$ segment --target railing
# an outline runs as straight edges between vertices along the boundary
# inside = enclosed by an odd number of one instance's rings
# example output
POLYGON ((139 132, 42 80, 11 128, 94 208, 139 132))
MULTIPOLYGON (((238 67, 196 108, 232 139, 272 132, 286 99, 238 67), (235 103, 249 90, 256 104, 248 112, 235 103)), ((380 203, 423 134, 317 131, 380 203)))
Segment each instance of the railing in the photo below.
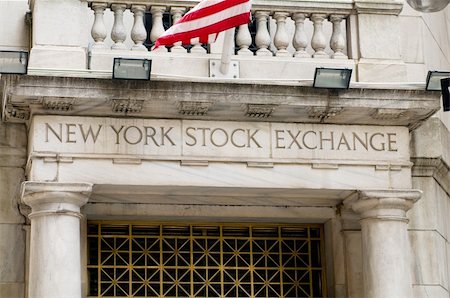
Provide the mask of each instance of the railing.
MULTIPOLYGON (((255 0, 252 7, 253 25, 243 25, 238 28, 235 40, 237 55, 274 56, 304 58, 324 58, 347 59, 347 48, 346 33, 347 19, 352 9, 352 1, 269 1, 255 0)), ((147 2, 120 3, 113 0, 99 1, 88 1, 90 6, 94 13, 94 19, 91 33, 93 41, 92 49, 130 50, 135 51, 146 51, 165 30, 165 25, 175 22, 199 1, 166 1, 158 0, 147 2), (104 15, 109 8, 112 13, 113 22, 112 27, 107 29, 104 15), (127 21, 133 25, 128 29, 124 21, 126 13, 132 20, 127 21), (131 38, 132 42, 131 46, 125 43, 128 34, 131 38), (111 40, 111 46, 105 42, 109 33, 111 40), (150 20, 150 24, 145 23, 150 20)), ((206 53, 205 49, 201 44, 197 44, 188 50, 181 46, 174 46, 168 49, 161 46, 160 51, 200 53, 206 53)))

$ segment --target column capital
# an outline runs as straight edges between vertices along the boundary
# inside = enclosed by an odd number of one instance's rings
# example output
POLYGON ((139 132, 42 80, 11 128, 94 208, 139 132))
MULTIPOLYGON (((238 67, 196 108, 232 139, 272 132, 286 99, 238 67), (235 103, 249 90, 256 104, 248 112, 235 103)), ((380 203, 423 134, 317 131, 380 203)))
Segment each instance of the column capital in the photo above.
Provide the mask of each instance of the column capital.
POLYGON ((344 205, 360 215, 362 220, 367 219, 394 220, 407 221, 406 213, 421 196, 422 192, 419 190, 361 190, 354 195, 344 200, 344 205))
POLYGON ((92 184, 88 183, 69 183, 47 182, 39 182, 27 181, 22 183, 21 190, 21 201, 32 208, 32 212, 29 216, 30 218, 37 215, 54 214, 62 214, 79 216, 80 207, 86 204, 92 191, 92 184))

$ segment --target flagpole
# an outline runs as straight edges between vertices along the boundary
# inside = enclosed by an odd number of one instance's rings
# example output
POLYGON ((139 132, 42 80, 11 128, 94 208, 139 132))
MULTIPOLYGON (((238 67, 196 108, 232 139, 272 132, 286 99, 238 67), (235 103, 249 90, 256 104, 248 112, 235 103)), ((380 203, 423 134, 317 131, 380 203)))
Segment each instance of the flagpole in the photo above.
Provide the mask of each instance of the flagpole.
POLYGON ((235 27, 225 30, 225 34, 223 46, 221 60, 220 68, 220 72, 224 75, 228 74, 231 61, 231 57, 234 49, 234 45, 235 27))

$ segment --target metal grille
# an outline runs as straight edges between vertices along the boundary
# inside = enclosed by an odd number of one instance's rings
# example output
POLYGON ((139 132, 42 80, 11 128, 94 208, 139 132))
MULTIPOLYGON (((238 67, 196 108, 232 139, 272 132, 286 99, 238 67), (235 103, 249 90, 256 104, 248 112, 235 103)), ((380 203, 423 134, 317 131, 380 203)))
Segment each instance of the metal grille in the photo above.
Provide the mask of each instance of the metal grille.
POLYGON ((323 253, 323 234, 321 225, 302 225, 288 226, 282 225, 227 225, 130 224, 103 222, 89 222, 88 227, 88 257, 89 293, 90 297, 321 297, 325 296, 323 253))

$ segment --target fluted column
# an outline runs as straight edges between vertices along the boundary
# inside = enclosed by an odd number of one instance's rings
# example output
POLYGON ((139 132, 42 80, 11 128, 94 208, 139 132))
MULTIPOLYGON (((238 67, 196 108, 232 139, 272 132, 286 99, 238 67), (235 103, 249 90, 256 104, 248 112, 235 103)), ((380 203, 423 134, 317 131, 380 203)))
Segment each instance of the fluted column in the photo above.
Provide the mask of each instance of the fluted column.
MULTIPOLYGON (((151 10, 152 18, 152 28, 150 34, 150 40, 154 43, 165 31, 163 24, 163 14, 166 10, 166 6, 152 6, 150 12, 151 10)), ((155 50, 160 51, 167 52, 167 48, 163 46, 162 46, 155 50)))
POLYGON ((111 10, 113 10, 114 14, 114 22, 111 33, 111 37, 114 42, 114 43, 111 48, 115 50, 121 50, 126 49, 124 42, 127 36, 123 21, 123 14, 126 8, 126 4, 112 4, 111 6, 111 10))
POLYGON ((147 51, 147 49, 144 45, 147 36, 147 32, 144 25, 144 14, 146 9, 146 5, 132 5, 131 10, 133 12, 134 16, 134 22, 133 27, 131 33, 131 37, 134 42, 134 45, 132 46, 132 50, 145 51, 147 51))
POLYGON ((312 56, 306 52, 306 49, 308 45, 308 41, 305 29, 304 22, 306 18, 306 14, 304 13, 293 13, 292 18, 295 22, 295 31, 293 41, 293 45, 296 50, 295 54, 294 52, 294 57, 305 58, 309 58, 312 56))
MULTIPOLYGON (((186 8, 182 7, 171 7, 171 9, 170 11, 172 16, 172 20, 173 24, 177 23, 180 18, 181 18, 183 14, 186 10, 186 8)), ((171 49, 171 53, 172 52, 186 53, 187 51, 181 44, 181 42, 177 42, 171 49)))
POLYGON ((91 7, 94 12, 94 22, 91 31, 91 35, 95 42, 95 43, 92 48, 106 48, 104 41, 107 35, 107 32, 103 17, 104 16, 104 12, 108 4, 104 3, 97 3, 93 2, 91 7))
POLYGON ((313 23, 314 27, 313 37, 312 38, 311 45, 315 52, 313 55, 314 58, 328 58, 328 56, 324 50, 325 50, 327 44, 325 36, 323 32, 323 21, 325 20, 326 16, 325 14, 312 14, 310 18, 313 23))
POLYGON ((281 12, 276 12, 273 17, 276 20, 277 28, 274 38, 274 43, 277 49, 276 56, 291 56, 289 52, 288 53, 287 48, 289 45, 289 37, 287 33, 286 26, 286 18, 288 17, 289 13, 281 12))
POLYGON ((360 215, 362 242, 364 297, 369 298, 387 298, 412 297, 412 288, 410 266, 410 245, 408 239, 407 225, 408 221, 406 213, 421 196, 421 192, 417 190, 375 190, 373 191, 360 191, 358 197, 345 200, 344 204, 360 215))
POLYGON ((82 298, 81 287, 80 235, 80 207, 87 203, 92 187, 90 183, 68 183, 34 182, 27 181, 22 184, 22 201, 32 208, 29 216, 31 225, 28 297, 33 298, 53 297, 82 298))
POLYGON ((267 48, 270 46, 271 40, 269 32, 267 27, 267 23, 269 15, 270 12, 266 11, 258 11, 255 13, 255 17, 257 21, 257 31, 255 39, 255 43, 256 43, 258 49, 256 53, 256 55, 261 56, 272 56, 272 52, 267 48))
POLYGON ((330 46, 334 53, 331 58, 338 59, 347 59, 348 57, 343 52, 345 48, 345 40, 344 35, 341 28, 341 23, 344 18, 344 15, 331 15, 330 18, 329 18, 333 25, 333 31, 330 42, 330 46))

